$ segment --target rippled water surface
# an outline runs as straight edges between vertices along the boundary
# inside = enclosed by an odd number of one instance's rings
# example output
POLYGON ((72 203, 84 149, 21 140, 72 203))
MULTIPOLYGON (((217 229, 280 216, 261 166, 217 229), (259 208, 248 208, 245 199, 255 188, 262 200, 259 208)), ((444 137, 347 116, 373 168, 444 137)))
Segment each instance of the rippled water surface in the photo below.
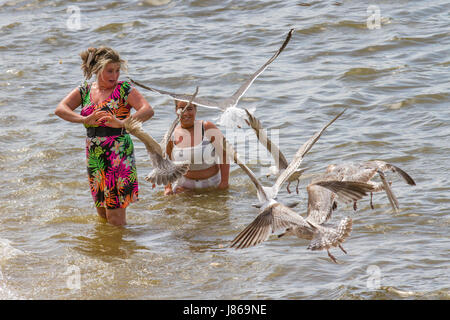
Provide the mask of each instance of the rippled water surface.
MULTIPOLYGON (((449 1, 176 1, 165 0, 129 1, 30 1, 0 0, 0 125, 0 166, 2 174, 0 213, 0 299, 449 299, 450 286, 449 275, 449 156, 450 152, 449 75, 449 1), (350 206, 340 206, 333 221, 347 215, 353 218, 353 233, 344 246, 349 254, 332 249, 339 263, 334 265, 325 252, 309 252, 306 240, 274 237, 257 247, 240 251, 228 248, 229 241, 257 215, 255 187, 238 166, 232 165, 229 191, 164 197, 162 187, 153 189, 143 178, 151 169, 143 144, 135 140, 140 186, 140 201, 128 207, 126 228, 115 228, 98 219, 90 195, 85 166, 83 127, 63 121, 52 113, 60 100, 83 80, 78 53, 90 46, 108 45, 118 50, 129 63, 128 75, 156 87, 179 92, 192 92, 198 84, 202 96, 215 98, 228 96, 276 51, 290 28, 296 29, 287 48, 254 83, 239 104, 253 110, 268 130, 277 133, 281 149, 290 160, 300 145, 334 115, 346 107, 346 113, 326 131, 304 160, 310 178, 332 163, 381 159, 395 164, 413 176, 418 186, 407 186, 398 176, 389 175, 402 210, 394 214, 384 193, 374 194, 375 210, 371 210, 367 199, 362 200, 356 213, 350 206)), ((169 98, 141 90, 156 112, 143 128, 159 140, 173 118, 173 103, 169 98)), ((278 198, 284 203, 300 201, 295 210, 305 216, 307 175, 301 183, 301 195, 282 190, 278 198)), ((264 177, 271 163, 250 164, 266 186, 273 182, 264 177)), ((215 120, 219 114, 214 110, 199 109, 198 118, 215 120)), ((252 140, 246 128, 241 129, 241 134, 252 140)))

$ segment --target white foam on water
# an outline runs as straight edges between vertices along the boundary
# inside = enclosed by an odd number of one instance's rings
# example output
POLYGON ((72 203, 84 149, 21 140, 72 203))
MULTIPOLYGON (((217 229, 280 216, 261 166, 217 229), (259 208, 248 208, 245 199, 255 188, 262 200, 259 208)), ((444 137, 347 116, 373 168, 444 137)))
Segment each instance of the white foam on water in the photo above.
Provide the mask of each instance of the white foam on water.
POLYGON ((11 259, 18 255, 24 254, 24 252, 20 250, 15 248, 11 245, 11 241, 7 239, 0 239, 0 300, 12 300, 23 299, 12 290, 8 287, 6 274, 5 276, 2 266, 6 264, 7 260, 11 259))
POLYGON ((20 250, 15 248, 11 245, 11 241, 7 239, 1 239, 0 237, 0 266, 6 261, 17 256, 18 255, 24 254, 24 252, 20 250))

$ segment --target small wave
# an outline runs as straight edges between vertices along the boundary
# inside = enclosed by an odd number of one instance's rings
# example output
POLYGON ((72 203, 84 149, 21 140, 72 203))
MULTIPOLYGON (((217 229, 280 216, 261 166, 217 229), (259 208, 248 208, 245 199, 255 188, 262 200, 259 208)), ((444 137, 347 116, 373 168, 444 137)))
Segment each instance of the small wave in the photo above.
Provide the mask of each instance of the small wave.
POLYGON ((127 28, 132 28, 142 26, 144 25, 141 22, 137 21, 132 21, 134 22, 118 23, 110 23, 106 25, 99 27, 93 31, 97 32, 118 32, 123 30, 127 28))
POLYGON ((158 6, 161 6, 169 4, 172 1, 170 0, 145 0, 141 2, 140 5, 158 6))
POLYGON ((19 22, 16 22, 0 27, 0 30, 4 31, 8 30, 13 29, 16 27, 20 26, 22 24, 19 22))
POLYGON ((42 150, 34 154, 27 159, 31 162, 32 162, 43 159, 41 160, 45 161, 52 160, 56 160, 64 156, 66 154, 65 153, 52 149, 48 149, 46 150, 42 150))
POLYGON ((414 105, 429 104, 436 104, 448 101, 450 95, 447 93, 434 93, 430 94, 422 94, 393 103, 385 105, 388 109, 396 110, 414 105))
POLYGON ((399 72, 396 70, 402 69, 406 67, 404 64, 399 66, 383 69, 378 69, 367 67, 360 67, 352 68, 346 71, 339 79, 356 80, 371 80, 393 72, 399 72))
POLYGON ((373 68, 360 67, 358 68, 352 68, 345 72, 339 79, 341 80, 356 81, 360 81, 365 80, 363 81, 373 80, 381 76, 384 72, 373 68))
POLYGON ((378 70, 370 68, 351 68, 349 71, 345 72, 344 76, 364 75, 378 74, 378 70))
POLYGON ((340 21, 334 25, 337 27, 349 28, 358 29, 367 29, 367 23, 365 20, 361 21, 343 20, 345 21, 340 21))
POLYGON ((382 287, 379 289, 383 290, 388 293, 393 294, 401 298, 410 298, 412 297, 419 298, 424 296, 424 293, 420 292, 412 291, 406 291, 397 289, 393 287, 388 287, 382 287))
MULTIPOLYGON (((0 124, 1 124, 3 128, 11 126, 16 125, 19 123, 19 120, 17 116, 13 115, 7 115, 9 116, 4 116, 0 117, 0 124)), ((0 107, 2 104, 2 102, 0 102, 0 107)))
POLYGON ((6 74, 11 75, 14 77, 19 78, 23 77, 24 73, 25 74, 23 70, 12 69, 8 69, 7 71, 6 69, 6 74))
POLYGON ((8 288, 7 285, 3 284, 1 278, 0 279, 0 300, 22 300, 25 298, 21 297, 8 288))
POLYGON ((301 29, 296 30, 296 32, 307 35, 313 35, 318 34, 322 32, 327 30, 328 23, 320 23, 320 24, 316 24, 311 26, 307 28, 301 29))
POLYGON ((400 43, 401 44, 432 44, 439 43, 440 40, 445 40, 449 34, 446 32, 443 33, 437 33, 430 35, 426 36, 408 37, 404 37, 394 36, 391 40, 391 41, 395 41, 400 43))
MULTIPOLYGON (((344 20, 336 22, 327 22, 315 24, 306 28, 295 30, 301 34, 312 35, 316 34, 332 29, 343 29, 364 30, 368 30, 367 23, 365 20, 358 21, 350 20, 344 20)), ((381 25, 392 23, 390 18, 381 17, 381 25)))

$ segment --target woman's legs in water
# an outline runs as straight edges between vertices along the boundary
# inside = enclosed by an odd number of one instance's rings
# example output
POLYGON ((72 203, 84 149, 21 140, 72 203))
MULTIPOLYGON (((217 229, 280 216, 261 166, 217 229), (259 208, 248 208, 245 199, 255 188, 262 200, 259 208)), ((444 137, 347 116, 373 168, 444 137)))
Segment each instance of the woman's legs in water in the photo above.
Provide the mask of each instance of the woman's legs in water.
POLYGON ((126 225, 126 208, 118 208, 116 209, 106 209, 106 216, 108 223, 109 223, 115 226, 121 226, 126 225))
POLYGON ((106 209, 103 207, 96 207, 98 215, 102 218, 105 219, 107 219, 106 214, 106 209))
POLYGON ((126 208, 111 209, 107 209, 103 207, 97 207, 97 212, 100 217, 107 220, 107 222, 115 226, 121 226, 126 225, 126 208))

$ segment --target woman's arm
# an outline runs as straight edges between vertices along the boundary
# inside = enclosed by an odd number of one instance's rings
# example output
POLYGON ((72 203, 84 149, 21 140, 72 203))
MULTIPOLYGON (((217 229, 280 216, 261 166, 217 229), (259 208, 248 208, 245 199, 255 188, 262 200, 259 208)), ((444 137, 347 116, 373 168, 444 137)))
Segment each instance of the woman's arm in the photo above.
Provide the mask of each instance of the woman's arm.
POLYGON ((61 118, 67 121, 75 123, 82 123, 88 125, 94 125, 99 124, 98 121, 99 119, 107 114, 107 112, 98 110, 90 115, 85 117, 73 111, 81 104, 81 95, 78 88, 76 88, 69 93, 57 106, 54 113, 61 118))
POLYGON ((136 111, 132 116, 133 118, 142 122, 144 122, 150 119, 154 114, 154 112, 152 108, 145 98, 142 95, 136 88, 133 88, 128 96, 128 100, 127 101, 136 111))
POLYGON ((206 121, 204 122, 205 134, 209 139, 214 146, 216 150, 223 150, 220 161, 219 166, 220 171, 221 175, 221 181, 219 185, 218 184, 218 189, 227 189, 229 185, 229 181, 230 165, 227 160, 227 156, 225 148, 222 148, 223 134, 212 122, 206 121))

